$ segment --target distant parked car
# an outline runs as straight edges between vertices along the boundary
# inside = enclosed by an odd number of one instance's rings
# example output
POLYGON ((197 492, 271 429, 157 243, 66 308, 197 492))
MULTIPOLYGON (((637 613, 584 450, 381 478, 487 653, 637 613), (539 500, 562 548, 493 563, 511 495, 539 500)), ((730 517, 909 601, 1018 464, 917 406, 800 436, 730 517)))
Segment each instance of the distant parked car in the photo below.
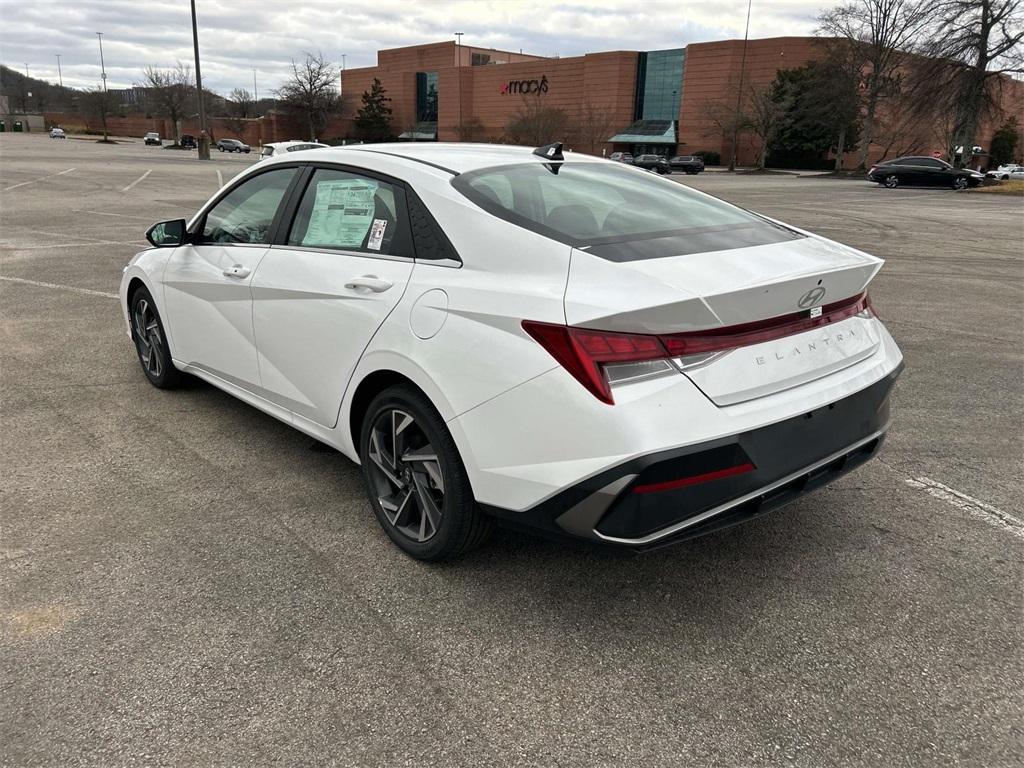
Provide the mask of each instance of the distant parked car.
POLYGON ((625 152, 613 152, 609 157, 610 160, 623 163, 632 164, 634 159, 631 153, 625 152))
POLYGON ((679 170, 691 175, 697 174, 705 170, 705 165, 702 158, 695 156, 675 156, 668 161, 673 170, 679 170))
POLYGON ((250 153, 250 146, 238 140, 232 139, 220 139, 217 143, 217 148, 223 152, 233 152, 250 153))
POLYGON ((180 146, 184 148, 197 148, 197 142, 196 138, 192 135, 185 134, 181 136, 180 142, 180 146))
POLYGON ((264 145, 259 160, 303 150, 325 148, 330 146, 322 143, 305 141, 291 140, 292 141, 277 142, 264 145))
POLYGON ((66 137, 64 130, 58 127, 55 127, 50 130, 49 135, 50 139, 65 139, 66 137))
POLYGON ((672 170, 668 160, 662 156, 654 154, 644 154, 636 157, 633 161, 633 165, 662 175, 671 174, 672 170))
POLYGON ((162 146, 162 141, 160 135, 156 132, 147 132, 144 137, 144 142, 146 146, 151 145, 162 146))
POLYGON ((1016 164, 1004 164, 995 169, 987 172, 986 177, 999 180, 1006 180, 1013 178, 1012 174, 1024 172, 1024 166, 1016 164))
POLYGON ((902 185, 919 186, 947 186, 957 189, 977 186, 984 178, 981 173, 967 169, 958 169, 943 160, 931 157, 915 156, 908 156, 873 165, 868 174, 868 179, 892 189, 902 185))

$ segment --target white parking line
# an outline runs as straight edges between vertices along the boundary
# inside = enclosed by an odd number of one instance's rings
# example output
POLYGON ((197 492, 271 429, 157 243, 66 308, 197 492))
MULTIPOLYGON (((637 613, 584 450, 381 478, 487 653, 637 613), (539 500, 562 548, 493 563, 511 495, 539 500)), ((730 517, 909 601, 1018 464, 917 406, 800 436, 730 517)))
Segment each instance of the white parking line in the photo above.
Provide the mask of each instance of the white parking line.
POLYGON ((906 478, 905 482, 912 487, 923 490, 932 496, 942 500, 966 512, 970 515, 1010 534, 1024 540, 1024 521, 1017 518, 995 507, 929 478, 923 476, 916 478, 906 478))
POLYGON ((119 299, 118 294, 93 290, 74 286, 64 285, 0 275, 0 280, 16 283, 25 284, 40 287, 56 289, 69 291, 87 295, 91 295, 114 299, 119 299))
POLYGON ((152 173, 152 169, 150 169, 145 172, 137 179, 122 189, 122 192, 126 192, 130 190, 146 178, 152 173))
POLYGON ((94 215, 135 219, 145 221, 152 221, 152 217, 140 216, 120 213, 85 210, 76 210, 75 213, 84 213, 94 215))
POLYGON ((217 173, 218 181, 218 188, 223 187, 223 179, 221 170, 218 169, 216 172, 217 173))
POLYGON ((63 171, 35 179, 12 185, 4 188, 3 191, 9 191, 24 186, 67 174, 73 172, 77 168, 70 168, 63 171))

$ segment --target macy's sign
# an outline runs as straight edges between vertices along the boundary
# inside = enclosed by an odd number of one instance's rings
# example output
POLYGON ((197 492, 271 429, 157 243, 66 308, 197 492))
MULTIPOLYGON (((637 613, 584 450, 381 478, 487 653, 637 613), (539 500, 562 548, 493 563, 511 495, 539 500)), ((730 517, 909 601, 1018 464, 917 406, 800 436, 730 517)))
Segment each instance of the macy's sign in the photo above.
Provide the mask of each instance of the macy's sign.
POLYGON ((545 74, 541 79, 523 80, 513 80, 503 84, 500 87, 501 94, 528 94, 532 93, 543 94, 547 93, 548 89, 548 81, 545 74))

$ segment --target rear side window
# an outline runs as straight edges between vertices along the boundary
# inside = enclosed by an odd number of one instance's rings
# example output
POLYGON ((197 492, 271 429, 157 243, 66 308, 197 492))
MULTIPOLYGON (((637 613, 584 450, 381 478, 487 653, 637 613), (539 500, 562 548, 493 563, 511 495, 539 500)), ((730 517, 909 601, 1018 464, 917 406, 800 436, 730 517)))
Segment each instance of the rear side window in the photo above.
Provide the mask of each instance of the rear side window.
POLYGON ((752 246, 797 239, 803 236, 729 204, 691 190, 682 185, 615 163, 566 163, 559 165, 532 162, 484 169, 461 174, 452 180, 453 187, 486 211, 509 222, 614 261, 627 261, 752 246), (498 189, 508 189, 507 195, 493 194, 498 189))
POLYGON ((297 168, 285 168, 261 173, 242 182, 216 203, 206 214, 201 233, 201 243, 269 243, 271 226, 284 195, 296 172, 297 168))
POLYGON ((262 149, 261 155, 265 157, 274 155, 274 147, 267 146, 262 149))
POLYGON ((404 192, 401 188, 384 181, 340 170, 321 168, 315 170, 304 193, 288 236, 288 246, 326 248, 380 255, 412 256, 404 192))

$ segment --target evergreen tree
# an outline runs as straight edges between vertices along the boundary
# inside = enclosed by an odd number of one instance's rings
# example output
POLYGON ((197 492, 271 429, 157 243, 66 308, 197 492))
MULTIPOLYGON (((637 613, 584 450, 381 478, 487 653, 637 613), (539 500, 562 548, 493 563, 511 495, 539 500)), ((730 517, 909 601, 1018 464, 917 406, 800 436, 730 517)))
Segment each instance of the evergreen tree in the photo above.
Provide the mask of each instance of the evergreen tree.
POLYGON ((391 124, 392 109, 388 105, 391 99, 385 95, 386 92, 378 78, 374 78, 371 88, 368 92, 364 91, 361 98, 363 106, 358 110, 354 123, 360 138, 366 141, 386 141, 392 137, 391 124))

